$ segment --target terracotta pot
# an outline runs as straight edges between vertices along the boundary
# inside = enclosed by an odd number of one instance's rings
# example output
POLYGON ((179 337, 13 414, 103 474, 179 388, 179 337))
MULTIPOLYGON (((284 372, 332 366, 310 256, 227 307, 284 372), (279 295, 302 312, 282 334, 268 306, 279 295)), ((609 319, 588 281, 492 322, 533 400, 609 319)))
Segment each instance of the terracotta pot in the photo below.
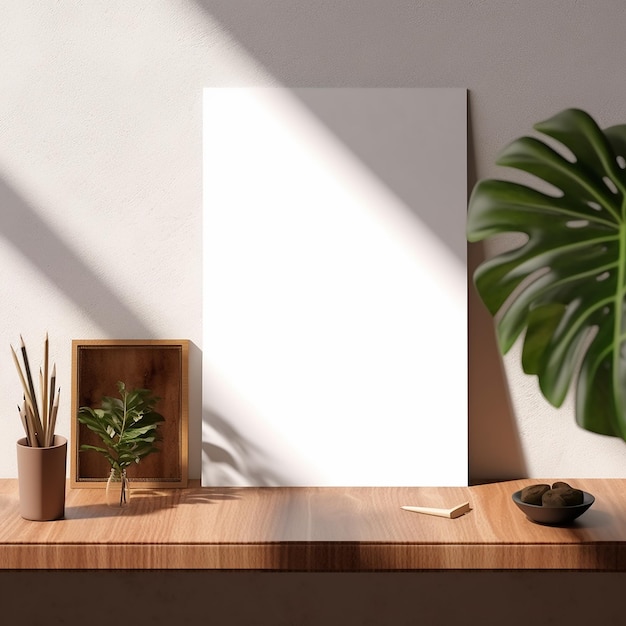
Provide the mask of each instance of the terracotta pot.
POLYGON ((60 519, 64 517, 65 505, 67 439, 55 434, 53 445, 49 447, 40 448, 28 446, 26 438, 18 439, 17 446, 18 475, 19 485, 20 513, 22 517, 29 520, 44 521, 60 519))

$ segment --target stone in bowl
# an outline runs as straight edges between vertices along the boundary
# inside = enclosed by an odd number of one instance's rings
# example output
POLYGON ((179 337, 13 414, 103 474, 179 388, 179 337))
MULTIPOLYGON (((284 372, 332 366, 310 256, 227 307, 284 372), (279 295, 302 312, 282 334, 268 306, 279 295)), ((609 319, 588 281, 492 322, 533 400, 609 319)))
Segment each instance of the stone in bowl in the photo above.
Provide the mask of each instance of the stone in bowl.
POLYGON ((512 498, 514 502, 518 507, 530 520, 539 524, 550 525, 564 525, 569 524, 589 509, 596 499, 592 494, 583 491, 583 500, 582 504, 554 507, 527 503, 522 501, 521 497, 522 489, 512 494, 512 498))

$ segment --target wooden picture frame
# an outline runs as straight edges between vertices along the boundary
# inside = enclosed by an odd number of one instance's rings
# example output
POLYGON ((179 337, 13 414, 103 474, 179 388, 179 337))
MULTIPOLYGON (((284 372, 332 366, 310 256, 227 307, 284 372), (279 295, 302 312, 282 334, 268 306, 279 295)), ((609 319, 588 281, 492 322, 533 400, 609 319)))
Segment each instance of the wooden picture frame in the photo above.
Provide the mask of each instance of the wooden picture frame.
POLYGON ((155 408, 166 420, 158 427, 162 439, 158 445, 160 451, 145 457, 139 464, 128 467, 129 479, 136 485, 146 488, 185 487, 188 481, 188 376, 189 340, 72 340, 72 373, 70 487, 75 488, 104 488, 110 472, 110 465, 103 455, 94 451, 79 451, 82 444, 100 445, 99 437, 76 419, 80 406, 99 407, 103 396, 118 397, 117 382, 122 380, 128 389, 147 388, 160 399, 155 408))

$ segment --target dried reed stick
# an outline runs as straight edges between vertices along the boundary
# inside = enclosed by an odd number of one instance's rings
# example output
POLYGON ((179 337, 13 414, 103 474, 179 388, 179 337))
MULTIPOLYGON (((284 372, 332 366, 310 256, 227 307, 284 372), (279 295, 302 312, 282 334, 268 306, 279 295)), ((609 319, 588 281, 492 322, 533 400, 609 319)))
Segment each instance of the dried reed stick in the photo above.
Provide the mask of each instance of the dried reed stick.
MULTIPOLYGON (((35 423, 37 427, 37 432, 40 437, 43 437, 43 428, 41 423, 39 410, 38 408, 37 399, 32 378, 26 347, 22 337, 20 334, 21 345, 21 349, 29 388, 32 402, 32 407, 35 423)), ((40 439, 41 444, 42 439, 40 439)))
POLYGON ((53 445, 54 436, 54 432, 57 416, 59 403, 60 391, 60 387, 55 395, 50 417, 50 423, 49 428, 47 432, 46 442, 45 446, 49 447, 53 445))
POLYGON ((54 398, 54 390, 56 382, 56 363, 53 364, 52 372, 49 389, 50 389, 50 395, 49 400, 48 415, 51 415, 52 413, 54 398))
POLYGON ((24 402, 22 406, 18 406, 19 415, 26 434, 28 445, 33 447, 52 446, 54 438, 54 430, 58 411, 60 388, 55 395, 54 391, 56 383, 56 364, 53 364, 52 376, 48 379, 49 361, 49 344, 48 333, 46 333, 44 345, 44 365, 39 370, 39 387, 42 412, 39 412, 38 400, 33 382, 27 351, 22 337, 20 334, 22 356, 24 365, 24 370, 18 359, 16 351, 11 344, 11 350, 16 369, 23 389, 24 402))
POLYGON ((28 428, 29 438, 33 447, 41 447, 44 445, 43 438, 39 435, 35 418, 31 407, 25 401, 24 405, 24 409, 25 417, 28 428))
MULTIPOLYGON (((25 403, 24 412, 27 423, 28 425, 29 415, 28 407, 31 407, 32 412, 32 400, 30 394, 30 392, 20 365, 15 351, 11 345, 11 349, 15 365, 23 388, 24 400, 25 403)), ((39 443, 35 438, 30 440, 30 445, 35 447, 39 447, 39 443)), ((30 429, 34 431, 34 428, 30 429)))
POLYGON ((33 446, 32 441, 32 437, 30 433, 30 429, 26 419, 26 416, 24 406, 17 405, 20 418, 26 435, 28 446, 33 446))
POLYGON ((47 440, 48 436, 47 433, 49 420, 48 401, 49 388, 48 387, 48 377, 49 355, 49 344, 48 333, 46 332, 44 344, 44 368, 42 390, 42 400, 43 420, 45 439, 47 440))
MULTIPOLYGON (((44 387, 43 372, 40 366, 39 373, 39 387, 41 395, 41 399, 42 405, 46 402, 46 398, 44 396, 44 387)), ((46 428, 47 424, 46 423, 45 410, 41 420, 42 424, 42 439, 45 446, 46 436, 46 428)))

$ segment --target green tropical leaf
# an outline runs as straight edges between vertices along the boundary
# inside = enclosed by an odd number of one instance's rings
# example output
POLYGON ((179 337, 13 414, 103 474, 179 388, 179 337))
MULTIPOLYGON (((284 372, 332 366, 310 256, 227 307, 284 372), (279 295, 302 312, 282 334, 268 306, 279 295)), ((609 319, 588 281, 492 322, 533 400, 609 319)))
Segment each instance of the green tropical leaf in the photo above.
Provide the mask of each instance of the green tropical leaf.
POLYGON ((626 439, 626 201, 626 125, 614 126, 603 131, 587 113, 578 109, 568 109, 534 127, 544 138, 524 137, 516 140, 503 150, 495 163, 523 171, 542 181, 536 188, 515 182, 489 179, 477 182, 470 197, 467 230, 468 241, 473 242, 504 233, 522 233, 527 239, 516 248, 483 262, 474 273, 474 285, 491 314, 497 317, 497 338, 503 355, 523 336, 522 365, 526 373, 536 375, 543 395, 554 406, 561 406, 571 387, 576 389, 576 421, 587 430, 626 439))

